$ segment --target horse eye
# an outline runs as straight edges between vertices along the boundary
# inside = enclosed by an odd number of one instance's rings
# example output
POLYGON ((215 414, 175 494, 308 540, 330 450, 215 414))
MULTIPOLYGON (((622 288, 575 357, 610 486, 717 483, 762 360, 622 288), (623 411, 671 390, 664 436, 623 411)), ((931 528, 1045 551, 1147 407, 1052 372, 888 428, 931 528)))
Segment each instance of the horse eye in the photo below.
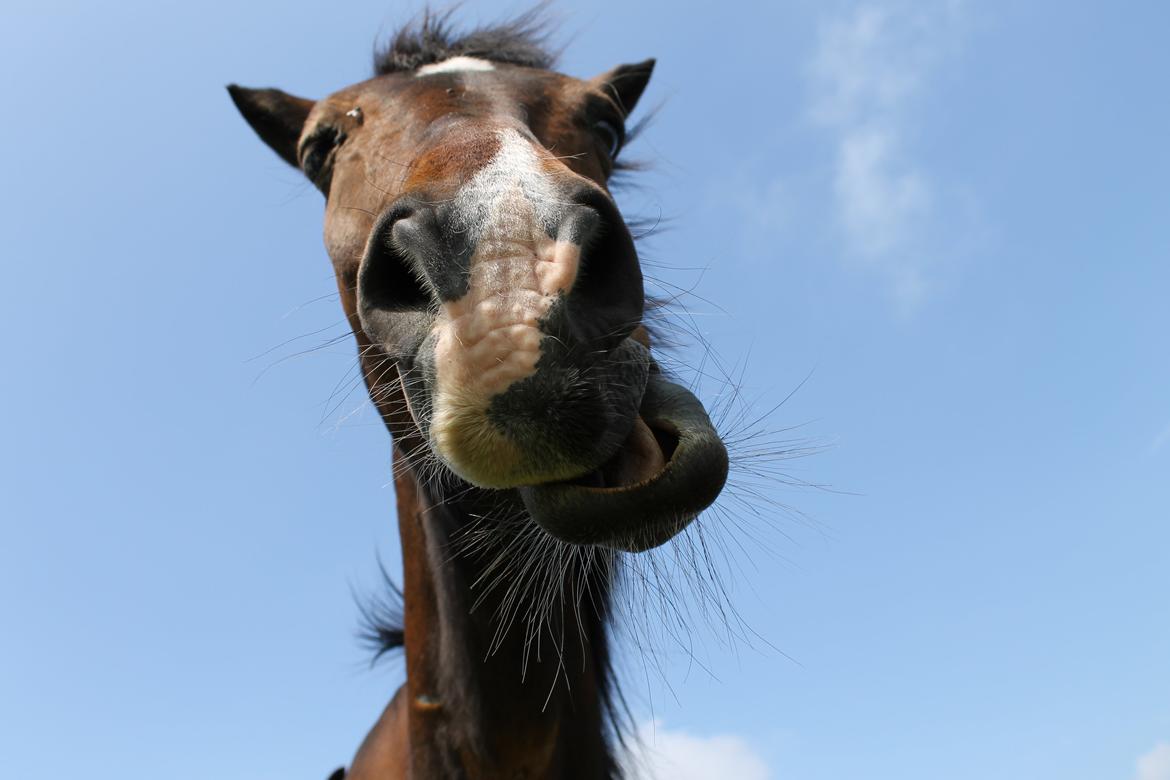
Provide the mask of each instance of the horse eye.
POLYGON ((332 152, 347 137, 343 130, 331 126, 318 127, 302 144, 299 153, 301 167, 306 176, 327 193, 331 174, 332 152))
POLYGON ((608 121, 604 120, 599 120, 593 126, 594 131, 605 147, 611 159, 615 159, 622 146, 622 135, 615 125, 608 121))

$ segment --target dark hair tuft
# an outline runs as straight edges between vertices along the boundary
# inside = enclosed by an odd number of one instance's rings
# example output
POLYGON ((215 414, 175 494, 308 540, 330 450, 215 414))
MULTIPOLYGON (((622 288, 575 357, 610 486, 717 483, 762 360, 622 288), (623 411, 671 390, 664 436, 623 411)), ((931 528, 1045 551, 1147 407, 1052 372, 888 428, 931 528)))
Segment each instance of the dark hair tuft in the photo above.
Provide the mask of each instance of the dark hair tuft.
POLYGON ((464 33, 458 33, 451 23, 452 11, 436 12, 429 9, 394 35, 388 45, 376 51, 374 66, 376 75, 413 71, 425 65, 437 63, 456 56, 476 57, 496 62, 542 69, 550 69, 558 57, 546 48, 549 31, 549 23, 544 3, 507 21, 494 25, 478 27, 464 33))
POLYGON ((367 600, 358 600, 358 607, 361 618, 360 641, 374 652, 372 661, 376 662, 383 656, 403 647, 405 641, 404 618, 404 598, 401 589, 395 584, 379 557, 378 566, 385 589, 381 595, 367 600))

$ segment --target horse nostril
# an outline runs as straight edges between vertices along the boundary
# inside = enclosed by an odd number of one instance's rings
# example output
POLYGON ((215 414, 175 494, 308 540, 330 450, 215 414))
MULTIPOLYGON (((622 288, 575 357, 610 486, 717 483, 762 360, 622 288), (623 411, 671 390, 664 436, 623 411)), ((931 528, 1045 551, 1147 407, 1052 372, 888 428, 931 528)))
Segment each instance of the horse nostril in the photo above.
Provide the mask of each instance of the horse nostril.
POLYGON ((359 274, 358 287, 362 309, 388 312, 423 311, 431 304, 432 296, 420 279, 419 272, 409 252, 404 251, 399 236, 404 233, 402 225, 416 221, 419 214, 402 205, 391 209, 379 219, 371 235, 359 274))
POLYGON ((571 241, 580 246, 580 264, 577 278, 567 298, 569 320, 582 341, 602 350, 612 349, 628 337, 642 319, 644 308, 643 280, 633 240, 612 200, 602 192, 589 190, 575 198, 578 205, 569 210, 558 229, 557 239, 571 241))
POLYGON ((455 230, 449 215, 441 215, 435 208, 425 207, 415 210, 406 217, 393 222, 390 232, 390 244, 406 258, 415 272, 438 300, 446 302, 460 299, 467 293, 469 284, 469 267, 473 248, 469 230, 455 230))

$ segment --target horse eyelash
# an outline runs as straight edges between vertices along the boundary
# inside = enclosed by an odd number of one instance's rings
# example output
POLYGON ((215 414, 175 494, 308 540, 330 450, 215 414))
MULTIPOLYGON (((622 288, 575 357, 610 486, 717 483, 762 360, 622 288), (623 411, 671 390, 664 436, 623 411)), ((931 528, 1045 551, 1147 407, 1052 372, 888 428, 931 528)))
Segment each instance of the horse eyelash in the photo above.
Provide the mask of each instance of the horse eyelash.
POLYGON ((300 167, 306 176, 324 191, 328 190, 328 180, 322 181, 322 177, 326 176, 331 167, 330 156, 347 137, 345 131, 333 125, 320 125, 303 141, 298 152, 300 167))

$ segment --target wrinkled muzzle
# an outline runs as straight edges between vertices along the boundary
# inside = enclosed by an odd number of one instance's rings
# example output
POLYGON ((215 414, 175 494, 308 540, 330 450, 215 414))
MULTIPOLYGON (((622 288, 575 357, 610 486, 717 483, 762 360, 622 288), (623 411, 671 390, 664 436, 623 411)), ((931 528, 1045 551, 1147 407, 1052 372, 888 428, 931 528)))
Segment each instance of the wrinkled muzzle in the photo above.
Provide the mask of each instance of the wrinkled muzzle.
POLYGON ((726 477, 727 455, 695 396, 660 376, 645 345, 630 337, 643 315, 644 292, 634 244, 612 201, 602 189, 574 175, 515 131, 501 130, 494 156, 448 198, 420 192, 397 201, 378 221, 368 241, 358 280, 359 315, 366 333, 397 358, 410 411, 436 457, 461 478, 482 488, 518 488, 533 518, 555 536, 568 541, 639 549, 659 543, 678 531, 717 495, 726 477), (598 513, 609 513, 605 524, 591 523, 598 513))

